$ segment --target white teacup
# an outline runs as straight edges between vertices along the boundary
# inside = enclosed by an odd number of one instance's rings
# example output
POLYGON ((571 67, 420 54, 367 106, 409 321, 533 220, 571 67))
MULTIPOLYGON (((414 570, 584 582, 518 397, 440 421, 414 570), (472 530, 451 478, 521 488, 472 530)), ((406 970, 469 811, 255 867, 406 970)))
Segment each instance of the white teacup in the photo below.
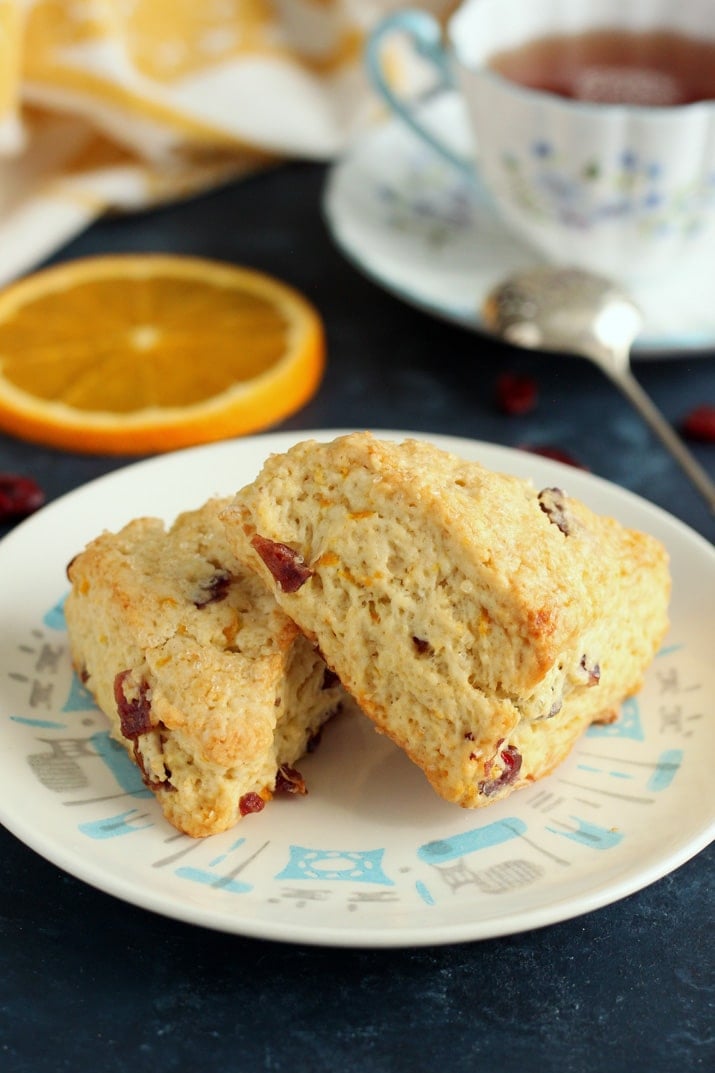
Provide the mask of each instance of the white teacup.
POLYGON ((680 104, 612 103, 573 99, 513 82, 490 66, 496 55, 554 35, 578 35, 602 30, 674 33, 715 46, 715 0, 466 0, 449 21, 444 41, 440 24, 423 10, 402 10, 380 22, 367 43, 367 65, 373 84, 393 111, 451 163, 473 176, 474 161, 460 157, 446 141, 423 125, 416 103, 401 98, 391 86, 382 58, 387 40, 406 36, 419 55, 437 67, 443 85, 459 87, 468 115, 481 177, 509 228, 554 262, 572 264, 626 280, 668 272, 682 256, 697 255, 699 264, 711 263, 715 275, 715 98, 680 104))

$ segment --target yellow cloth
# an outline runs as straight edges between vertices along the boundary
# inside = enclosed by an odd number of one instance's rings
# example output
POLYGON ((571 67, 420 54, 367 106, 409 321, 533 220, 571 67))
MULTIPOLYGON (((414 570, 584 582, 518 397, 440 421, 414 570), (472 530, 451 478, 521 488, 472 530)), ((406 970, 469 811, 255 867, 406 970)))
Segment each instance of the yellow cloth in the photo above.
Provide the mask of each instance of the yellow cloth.
POLYGON ((374 0, 0 0, 0 284, 31 268, 108 209, 136 209, 202 189, 283 158, 328 160, 341 151, 374 100, 365 81, 362 59, 363 36, 379 16, 400 3, 374 0))

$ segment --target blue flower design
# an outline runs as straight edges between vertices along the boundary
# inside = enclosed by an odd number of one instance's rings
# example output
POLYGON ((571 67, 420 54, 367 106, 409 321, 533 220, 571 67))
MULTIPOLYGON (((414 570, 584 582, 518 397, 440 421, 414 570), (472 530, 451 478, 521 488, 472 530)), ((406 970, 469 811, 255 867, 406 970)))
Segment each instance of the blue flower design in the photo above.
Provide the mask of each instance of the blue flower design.
POLYGON ((644 208, 648 210, 659 208, 663 205, 664 201, 662 194, 655 190, 651 190, 643 199, 642 203, 644 208))
POLYGON ((567 170, 558 168, 559 149, 546 139, 538 139, 529 144, 527 161, 513 151, 505 150, 502 155, 502 163, 515 200, 524 211, 536 216, 558 220, 567 226, 581 231, 596 227, 601 222, 629 219, 643 231, 653 237, 691 234, 705 226, 704 217, 715 200, 715 170, 703 176, 700 183, 672 190, 662 189, 668 174, 661 161, 642 161, 636 151, 627 148, 613 160, 603 161, 590 156, 583 162, 574 161, 574 167, 567 170))
POLYGON ((628 215, 630 210, 630 202, 624 199, 603 202, 595 209, 595 217, 605 220, 622 218, 628 215))
POLYGON ((532 144, 531 150, 533 155, 539 159, 547 159, 553 155, 553 146, 547 140, 538 140, 532 144))
POLYGON ((545 192, 558 202, 573 202, 578 199, 580 190, 580 185, 570 178, 557 172, 550 171, 542 174, 538 182, 545 192))

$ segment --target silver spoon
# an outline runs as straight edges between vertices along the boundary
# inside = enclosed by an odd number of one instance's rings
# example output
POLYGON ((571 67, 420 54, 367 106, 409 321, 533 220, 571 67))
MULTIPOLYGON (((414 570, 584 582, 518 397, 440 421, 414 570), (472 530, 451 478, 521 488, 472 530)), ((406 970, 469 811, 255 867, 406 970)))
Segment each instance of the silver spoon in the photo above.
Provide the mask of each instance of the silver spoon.
POLYGON ((634 405, 715 512, 715 484, 633 376, 630 366, 631 347, 641 328, 642 318, 637 305, 612 281, 580 269, 542 266, 518 273, 502 282, 487 295, 482 311, 486 327, 508 342, 521 347, 566 352, 591 359, 606 373, 634 405))

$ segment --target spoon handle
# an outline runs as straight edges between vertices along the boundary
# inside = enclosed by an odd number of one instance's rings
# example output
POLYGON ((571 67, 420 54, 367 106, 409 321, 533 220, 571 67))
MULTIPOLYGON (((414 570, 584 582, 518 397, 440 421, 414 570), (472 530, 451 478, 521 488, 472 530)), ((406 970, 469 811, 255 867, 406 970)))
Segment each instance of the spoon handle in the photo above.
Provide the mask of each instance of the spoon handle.
POLYGON ((684 443, 629 370, 619 371, 608 369, 606 371, 640 413, 652 430, 660 439, 707 502, 711 511, 715 513, 715 484, 684 443))

